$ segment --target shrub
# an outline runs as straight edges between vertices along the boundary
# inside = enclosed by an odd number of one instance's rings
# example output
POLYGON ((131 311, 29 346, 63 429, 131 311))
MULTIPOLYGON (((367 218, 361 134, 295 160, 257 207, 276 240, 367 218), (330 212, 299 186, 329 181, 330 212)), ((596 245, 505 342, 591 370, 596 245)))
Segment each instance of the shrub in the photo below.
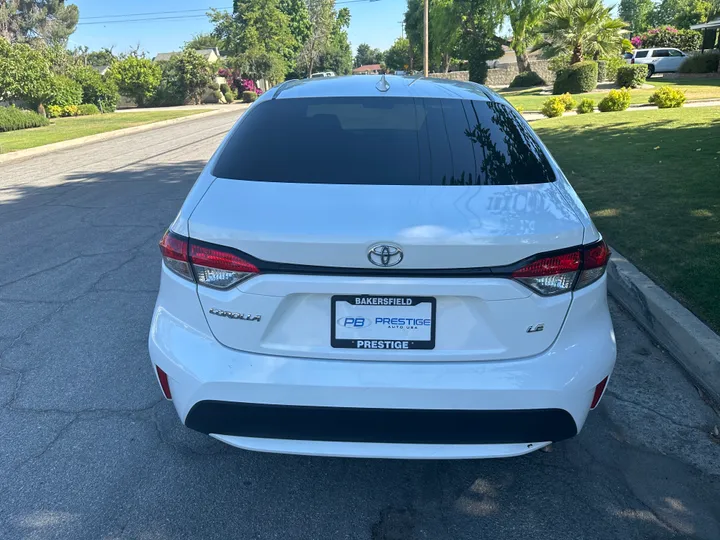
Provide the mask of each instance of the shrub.
POLYGON ((543 86, 547 83, 536 73, 532 71, 528 71, 519 74, 513 79, 509 85, 510 88, 523 87, 528 87, 543 86))
POLYGON ((612 55, 614 56, 607 57, 603 59, 606 63, 606 80, 611 81, 615 81, 616 79, 618 70, 622 67, 626 66, 627 64, 624 59, 624 58, 618 55, 612 55))
POLYGON ((624 38, 621 43, 621 49, 622 53, 627 53, 632 51, 634 47, 632 43, 629 39, 625 38, 624 38))
POLYGON ((224 83, 220 84, 218 89, 224 94, 225 94, 231 90, 230 87, 227 83, 224 83))
POLYGON ((575 94, 593 91, 597 85, 598 73, 598 64, 594 61, 585 61, 572 64, 567 68, 558 72, 553 88, 553 94, 562 94, 567 92, 575 94))
MULTIPOLYGON (((45 100, 44 105, 49 106, 53 105, 63 107, 73 105, 78 105, 82 102, 83 94, 82 87, 76 82, 65 76, 55 75, 51 81, 48 98, 45 100)), ((37 106, 38 104, 33 104, 37 106)))
POLYGON ((602 112, 613 112, 626 110, 630 104, 630 91, 625 88, 617 90, 611 90, 607 97, 603 98, 598 105, 599 110, 602 112))
POLYGON ((585 98, 581 100, 581 101, 576 110, 578 114, 594 113, 595 101, 589 98, 585 98))
POLYGON ((519 113, 522 114, 524 111, 524 107, 521 105, 516 105, 518 106, 514 106, 515 110, 519 113))
POLYGON ((224 95, 225 99, 228 104, 233 102, 235 100, 235 96, 233 92, 229 90, 228 91, 224 93, 224 95))
POLYGON ((617 75, 615 81, 618 86, 624 88, 637 88, 643 85, 647 78, 648 72, 648 68, 646 64, 635 64, 633 65, 628 65, 618 69, 617 75))
POLYGON ((247 91, 247 90, 242 92, 242 102, 245 103, 250 103, 255 102, 258 96, 256 92, 252 91, 247 91))
POLYGON ((599 83, 600 82, 607 80, 607 61, 603 60, 599 60, 597 61, 598 67, 598 75, 597 79, 599 83))
POLYGON ((0 107, 0 132, 12 131, 17 130, 45 126, 49 125, 49 120, 41 115, 32 111, 28 111, 11 106, 9 107, 0 107))
POLYGON ((213 90, 219 90, 219 86, 213 79, 214 70, 201 54, 194 50, 186 49, 180 54, 174 55, 162 66, 162 80, 166 85, 171 94, 176 95, 182 103, 189 101, 199 105, 207 87, 213 85, 213 90))
POLYGON ((95 104, 89 103, 79 105, 78 110, 79 110, 78 114, 79 116, 94 115, 100 114, 99 108, 95 104))
POLYGON ((114 81, 105 78, 92 68, 87 66, 76 66, 70 73, 71 78, 81 85, 83 93, 82 103, 93 104, 99 107, 105 112, 113 112, 116 108, 119 98, 119 94, 117 86, 114 81))
POLYGON ((568 54, 558 54, 550 59, 548 63, 548 69, 553 72, 557 73, 569 67, 570 65, 571 56, 568 54))
POLYGON ((684 73, 713 73, 719 71, 720 61, 720 52, 706 52, 708 53, 696 54, 688 57, 679 67, 679 72, 684 73))
POLYGON ((551 97, 544 102, 541 111, 543 115, 549 118, 557 117, 562 116, 566 109, 564 100, 560 97, 551 97))
POLYGON ((141 107, 146 105, 153 97, 161 82, 162 72, 160 65, 147 59, 129 56, 113 63, 108 72, 109 78, 117 84, 120 94, 132 99, 141 107))
POLYGON ((639 36, 635 36, 631 41, 636 48, 649 48, 666 47, 677 48, 686 51, 694 51, 700 49, 702 42, 702 32, 694 30, 678 30, 671 26, 665 26, 651 29, 639 36))
POLYGON ((673 88, 669 86, 663 86, 653 93, 650 97, 648 101, 662 109, 667 108, 679 108, 685 103, 686 99, 684 92, 678 89, 673 88))
POLYGON ((52 118, 56 118, 62 116, 63 107, 62 107, 55 105, 51 105, 46 108, 46 113, 47 117, 52 118))
POLYGON ((63 107, 62 108, 62 116, 65 117, 70 117, 79 116, 80 114, 80 109, 78 105, 67 105, 63 107))
POLYGON ((223 95, 222 93, 219 89, 215 91, 214 90, 213 95, 215 99, 218 103, 222 101, 223 97, 223 95))
POLYGON ((565 109, 565 111, 570 111, 574 109, 576 107, 577 103, 569 93, 564 93, 566 94, 561 95, 559 99, 561 99, 564 105, 565 109))
POLYGON ((213 91, 221 91, 221 85, 214 81, 212 81, 208 86, 209 89, 213 91))

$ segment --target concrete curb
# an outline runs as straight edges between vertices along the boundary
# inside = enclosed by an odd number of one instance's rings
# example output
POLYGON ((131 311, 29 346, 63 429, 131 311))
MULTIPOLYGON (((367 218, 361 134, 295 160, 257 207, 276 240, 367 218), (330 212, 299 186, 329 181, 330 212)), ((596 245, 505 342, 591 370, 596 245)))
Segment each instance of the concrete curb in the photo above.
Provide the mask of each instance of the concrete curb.
POLYGON ((202 113, 125 128, 98 134, 68 140, 4 154, 0 154, 0 164, 28 158, 34 156, 107 140, 164 127, 170 125, 208 117, 212 115, 239 110, 234 108, 226 109, 217 109, 202 113))
POLYGON ((720 403, 720 337, 620 254, 614 250, 608 268, 608 288, 611 295, 644 327, 646 331, 682 365, 691 376, 716 403, 720 403))

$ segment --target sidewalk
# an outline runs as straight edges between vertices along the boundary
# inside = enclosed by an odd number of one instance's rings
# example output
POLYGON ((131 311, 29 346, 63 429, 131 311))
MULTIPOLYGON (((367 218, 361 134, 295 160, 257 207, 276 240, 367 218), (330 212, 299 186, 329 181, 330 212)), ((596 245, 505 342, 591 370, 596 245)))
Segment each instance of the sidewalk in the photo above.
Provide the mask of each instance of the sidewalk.
POLYGON ((248 106, 248 103, 243 103, 237 101, 232 104, 227 104, 213 103, 197 105, 187 105, 167 107, 152 107, 142 108, 134 107, 130 108, 118 109, 114 112, 119 113, 144 112, 160 111, 183 110, 211 109, 216 110, 231 110, 236 107, 242 106, 243 107, 248 106))

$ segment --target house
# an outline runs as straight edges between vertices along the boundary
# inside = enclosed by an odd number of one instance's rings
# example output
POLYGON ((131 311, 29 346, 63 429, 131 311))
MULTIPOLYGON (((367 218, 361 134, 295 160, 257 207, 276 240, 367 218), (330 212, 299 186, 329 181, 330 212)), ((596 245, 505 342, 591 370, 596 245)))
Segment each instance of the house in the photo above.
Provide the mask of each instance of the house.
MULTIPOLYGON (((216 63, 221 57, 219 50, 216 48, 210 48, 206 49, 199 49, 195 51, 202 56, 211 64, 216 63)), ((154 59, 155 62, 159 62, 168 61, 174 56, 180 54, 179 52, 171 52, 169 53, 158 53, 154 59)))
POLYGON ((368 65, 364 65, 353 69, 353 75, 359 75, 378 74, 382 73, 382 69, 380 64, 370 64, 368 65))
POLYGON ((698 30, 703 32, 702 53, 707 49, 711 49, 715 48, 720 49, 720 41, 718 41, 718 34, 720 34, 720 18, 703 24, 692 25, 690 28, 694 30, 698 30))

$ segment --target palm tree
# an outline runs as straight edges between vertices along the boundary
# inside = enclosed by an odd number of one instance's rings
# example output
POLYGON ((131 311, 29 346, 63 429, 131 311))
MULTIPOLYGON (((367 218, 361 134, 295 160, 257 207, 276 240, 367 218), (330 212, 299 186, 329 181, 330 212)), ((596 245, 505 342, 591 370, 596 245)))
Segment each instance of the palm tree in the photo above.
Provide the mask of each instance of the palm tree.
POLYGON ((530 71, 531 68, 527 52, 531 45, 536 41, 538 33, 538 26, 543 20, 546 9, 548 4, 547 0, 508 0, 507 13, 512 31, 513 35, 510 45, 515 52, 519 73, 530 71))
POLYGON ((627 23, 619 19, 613 19, 611 15, 612 7, 603 6, 602 0, 555 0, 549 5, 545 19, 540 29, 542 41, 535 49, 544 49, 549 56, 572 53, 571 64, 582 61, 587 54, 594 58, 619 52, 627 23))

